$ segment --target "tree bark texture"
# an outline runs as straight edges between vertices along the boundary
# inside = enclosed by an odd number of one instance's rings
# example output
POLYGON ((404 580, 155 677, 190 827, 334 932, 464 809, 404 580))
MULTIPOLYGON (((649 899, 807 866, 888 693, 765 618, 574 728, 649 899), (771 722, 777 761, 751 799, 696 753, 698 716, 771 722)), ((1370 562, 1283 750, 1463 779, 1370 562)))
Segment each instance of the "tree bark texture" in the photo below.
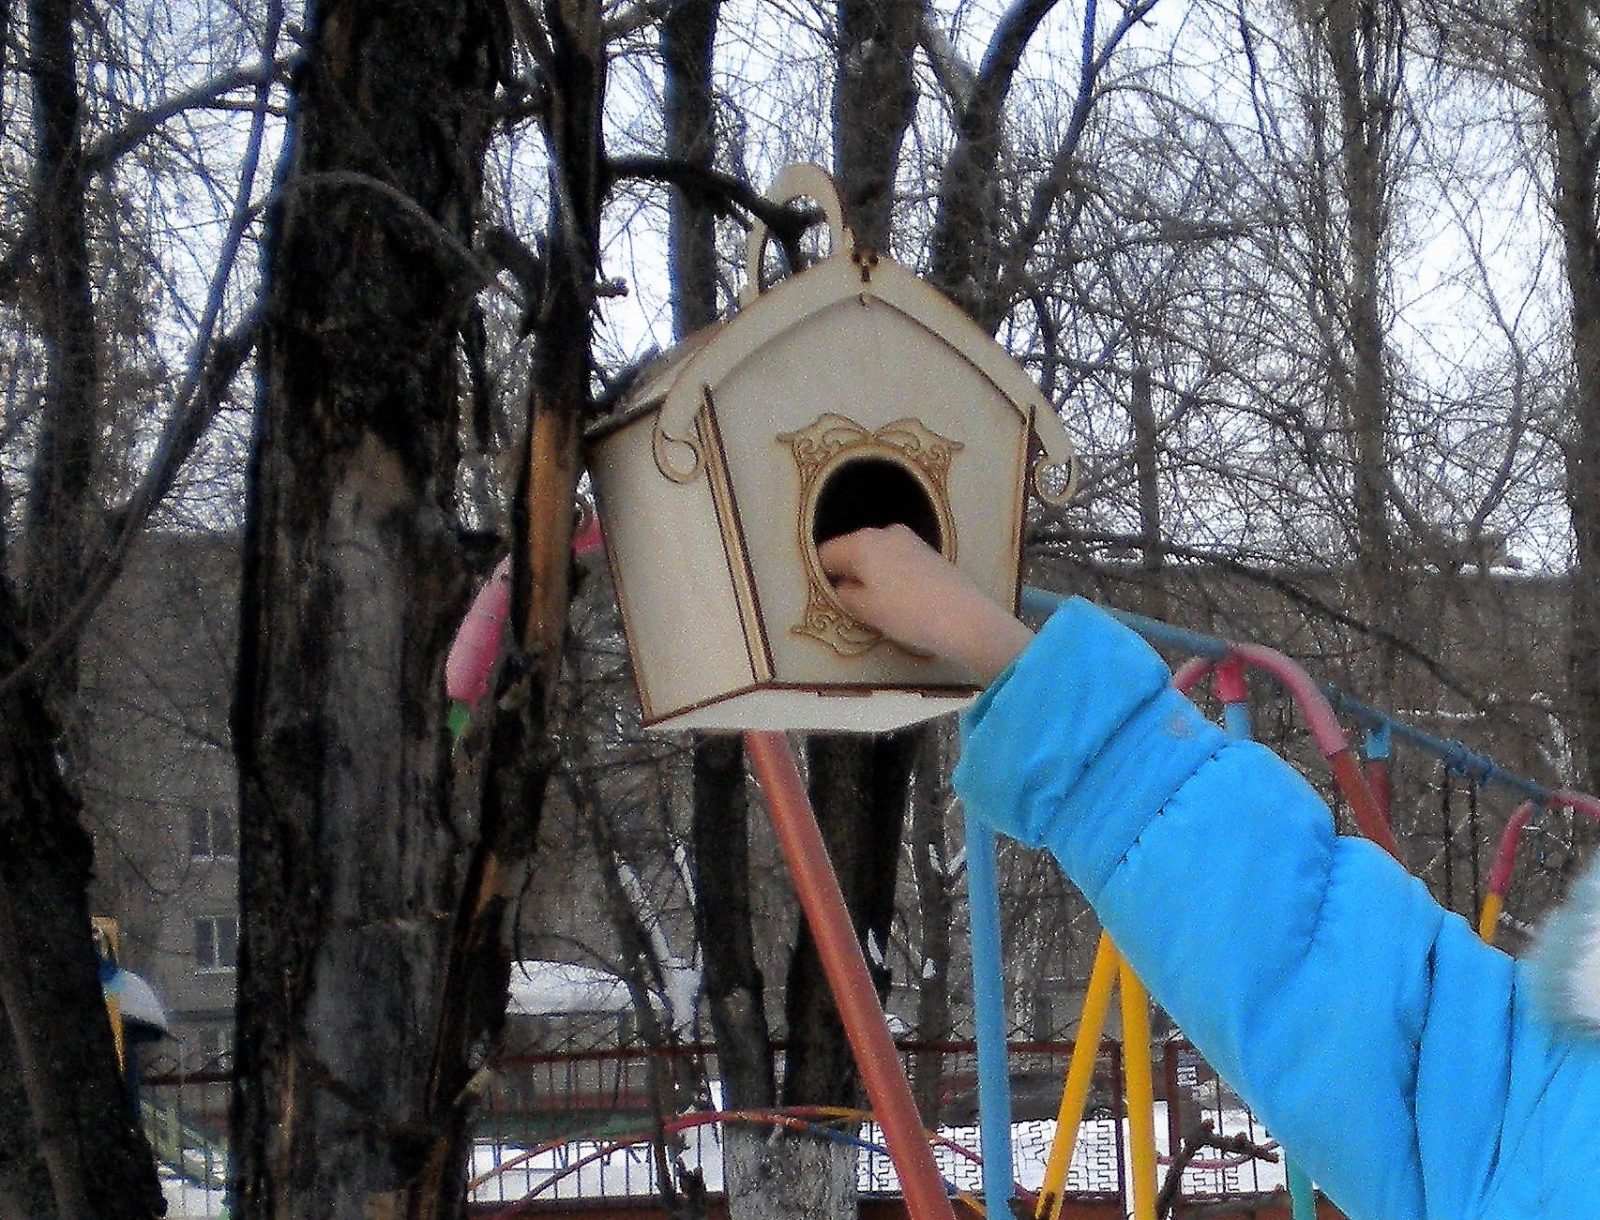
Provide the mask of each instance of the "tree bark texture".
MULTIPOLYGON (((848 220, 861 244, 888 249, 899 151, 916 103, 912 61, 921 6, 913 0, 840 0, 837 10, 836 72, 833 101, 835 172, 848 220)), ((915 729, 870 739, 817 734, 808 741, 809 793, 857 935, 882 998, 890 979, 884 963, 893 913, 901 834, 912 762, 923 735, 915 729)), ((785 1002, 788 1047, 781 1090, 783 1104, 859 1105, 860 1079, 810 931, 802 922, 788 971, 785 1002)), ((814 1214, 853 1214, 853 1162, 823 1157, 843 1178, 829 1182, 814 1174, 812 1203, 819 1209, 849 1199, 844 1211, 814 1214)))
POLYGON ((387 1218, 458 1213, 460 1189, 422 1192, 428 1150, 453 1115, 441 1113, 429 1089, 451 924, 461 882, 464 827, 453 820, 442 666, 468 582, 448 510, 457 452, 456 330, 476 284, 454 248, 470 241, 497 67, 496 8, 487 2, 338 0, 318 5, 299 74, 284 195, 271 227, 257 423, 249 475, 235 739, 241 778, 241 912, 238 1075, 234 1107, 235 1217, 387 1218), (395 205, 394 192, 415 204, 429 222, 395 205))
POLYGON ((49 1220, 57 1215, 50 1176, 42 1156, 23 1082, 22 1071, 8 1021, 0 1018, 0 1216, 11 1217, 37 1216, 49 1220))
POLYGON ((1000 187, 1001 135, 1005 103, 1026 45, 1057 0, 1018 0, 1007 11, 997 27, 957 119, 957 139, 943 170, 931 243, 929 278, 992 335, 1005 315, 999 285, 1006 260, 1002 255, 998 225, 1004 213, 1000 187))
MULTIPOLYGON (((37 234, 39 331, 49 353, 38 443, 26 500, 25 546, 28 593, 23 609, 30 639, 65 616, 81 589, 96 468, 100 385, 90 273, 85 199, 86 183, 72 18, 75 7, 69 0, 29 0, 29 48, 34 66, 34 182, 37 234)), ((64 650, 42 677, 46 691, 69 698, 76 688, 75 650, 64 650)))
MULTIPOLYGON (((881 999, 887 995, 890 980, 886 959, 895 901, 897 867, 911 771, 927 731, 920 727, 866 739, 847 736, 813 736, 810 742, 809 793, 858 938, 865 948, 868 965, 881 999)), ((803 925, 789 972, 786 1001, 789 1046, 782 1090, 783 1104, 859 1104, 861 1083, 809 929, 803 925)))
MULTIPOLYGON (((948 782, 950 730, 929 730, 927 745, 917 760, 911 784, 909 840, 912 860, 912 876, 917 898, 921 976, 917 984, 917 1041, 928 1043, 944 1042, 953 1036, 951 966, 958 897, 955 891, 956 879, 950 866, 948 811, 952 802, 948 782)), ((937 1051, 918 1054, 912 1062, 912 1089, 925 1127, 936 1129, 944 1091, 944 1055, 937 1051)))
POLYGON ((732 1108, 773 1106, 777 1096, 764 1003, 764 982, 755 957, 748 847, 748 810, 744 753, 736 737, 709 737, 696 744, 694 763, 693 861, 696 897, 695 917, 704 956, 705 989, 718 1050, 726 1106, 732 1108))
POLYGON ((1589 27, 1586 7, 1564 0, 1536 0, 1527 6, 1525 44, 1539 81, 1541 106, 1554 164, 1554 207, 1563 245, 1565 278, 1568 288, 1575 391, 1566 460, 1567 492, 1576 546, 1570 610, 1570 677, 1589 791, 1600 785, 1600 616, 1595 612, 1600 603, 1600 218, 1597 214, 1597 189, 1600 185, 1600 153, 1595 138, 1600 126, 1589 46, 1573 42, 1589 27))
MULTIPOLYGON (((705 995, 716 1046, 725 1109, 768 1108, 776 1103, 776 1073, 766 1012, 764 979, 756 961, 751 896, 748 787, 741 739, 731 736, 698 737, 693 746, 691 836, 696 932, 702 951, 705 995)), ((701 172, 715 169, 716 140, 713 77, 714 45, 721 0, 690 0, 667 11, 661 22, 667 157, 701 172)), ((717 258, 714 213, 689 192, 675 187, 671 193, 668 242, 674 333, 679 341, 714 322, 717 314, 717 258)), ((731 1125, 724 1129, 724 1190, 732 1220, 760 1220, 790 1211, 787 1196, 774 1194, 765 1134, 731 1125)))

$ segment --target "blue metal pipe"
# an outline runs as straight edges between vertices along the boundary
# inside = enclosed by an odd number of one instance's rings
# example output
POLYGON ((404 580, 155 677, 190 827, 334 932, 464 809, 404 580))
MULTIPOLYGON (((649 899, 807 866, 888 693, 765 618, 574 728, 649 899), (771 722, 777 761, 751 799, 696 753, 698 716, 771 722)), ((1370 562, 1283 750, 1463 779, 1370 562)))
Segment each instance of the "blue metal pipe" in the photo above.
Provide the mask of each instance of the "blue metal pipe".
POLYGON ((983 1177, 986 1214, 991 1217, 1009 1217, 1014 1181, 1011 1141, 1011 1109, 997 867, 996 835, 990 828, 967 816, 965 823, 965 846, 970 919, 970 936, 974 999, 983 1177))
POLYGON ((1252 737, 1252 725, 1250 708, 1247 703, 1230 703, 1223 704, 1224 726, 1230 737, 1246 741, 1252 737))

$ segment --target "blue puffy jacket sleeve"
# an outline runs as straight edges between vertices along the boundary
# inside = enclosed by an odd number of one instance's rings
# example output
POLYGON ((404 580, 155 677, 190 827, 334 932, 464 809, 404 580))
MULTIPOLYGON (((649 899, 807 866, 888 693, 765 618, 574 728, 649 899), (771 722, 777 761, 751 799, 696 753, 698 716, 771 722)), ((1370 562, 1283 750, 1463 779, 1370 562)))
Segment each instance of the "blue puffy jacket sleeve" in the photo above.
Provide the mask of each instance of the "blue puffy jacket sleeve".
POLYGON ((1294 770, 1256 743, 1232 741, 1171 687, 1167 667, 1141 639, 1083 601, 1058 610, 1023 657, 967 712, 955 785, 969 815, 1056 856, 1157 999, 1289 1151, 1353 1220, 1501 1220, 1600 1214, 1600 1054, 1594 1044, 1562 1034, 1528 1003, 1520 968, 1434 902, 1422 885, 1371 843, 1337 836, 1326 806, 1294 770))

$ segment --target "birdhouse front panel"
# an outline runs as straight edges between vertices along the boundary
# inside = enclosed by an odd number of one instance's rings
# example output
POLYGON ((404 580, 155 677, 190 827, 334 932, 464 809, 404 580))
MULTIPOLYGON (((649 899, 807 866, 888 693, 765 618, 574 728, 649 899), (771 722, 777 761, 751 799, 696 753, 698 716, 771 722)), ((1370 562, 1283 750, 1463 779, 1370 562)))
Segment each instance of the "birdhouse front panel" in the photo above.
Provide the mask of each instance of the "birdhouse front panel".
MULTIPOLYGON (((820 542, 865 526, 906 523, 1004 605, 1015 604, 1020 544, 1018 533, 1025 480, 1027 421, 955 349, 879 298, 856 295, 814 314, 765 345, 716 384, 709 396, 754 579, 755 595, 768 635, 776 683, 850 688, 966 686, 961 674, 937 663, 914 658, 851 621, 834 597, 815 554, 820 542)), ((779 289, 749 308, 782 307, 779 289)))

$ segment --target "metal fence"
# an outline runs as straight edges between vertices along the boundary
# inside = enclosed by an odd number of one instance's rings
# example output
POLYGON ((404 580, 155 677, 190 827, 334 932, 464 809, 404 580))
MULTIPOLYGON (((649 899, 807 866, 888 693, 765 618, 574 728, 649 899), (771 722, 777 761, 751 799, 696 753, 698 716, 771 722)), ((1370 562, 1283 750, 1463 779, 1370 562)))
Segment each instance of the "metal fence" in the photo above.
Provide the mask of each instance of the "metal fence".
MULTIPOLYGON (((731 1123, 762 1125, 776 1138, 824 1137, 848 1142, 858 1149, 858 1186, 864 1194, 898 1194, 898 1182, 875 1125, 853 1114, 730 1115, 722 1107, 714 1047, 695 1045, 667 1049, 633 1048, 519 1055, 505 1059, 485 1091, 474 1147, 471 1195, 477 1203, 508 1204, 532 1197, 553 1200, 636 1199, 658 1195, 662 1166, 681 1166, 700 1174, 708 1191, 720 1191, 724 1132, 731 1123), (658 1157, 653 1141, 666 1131, 668 1157, 658 1157)), ((1163 1157, 1205 1131, 1251 1145, 1259 1152, 1200 1150, 1181 1172, 1182 1198, 1198 1201, 1250 1196, 1282 1188, 1283 1170, 1268 1136, 1186 1042, 1158 1046, 1156 1120, 1158 1151, 1163 1157)), ((166 1171, 171 1216, 221 1216, 225 1175, 227 1101, 232 1078, 223 1071, 147 1077, 142 1098, 148 1130, 166 1171)), ((969 1042, 901 1045, 907 1070, 922 1100, 940 1171, 958 1191, 980 1192, 982 1145, 977 1116, 975 1047, 969 1042)), ((1065 1189, 1071 1198, 1113 1200, 1126 1197, 1130 1162, 1119 1044, 1102 1044, 1085 1120, 1080 1130, 1065 1189)), ((1055 1111, 1072 1050, 1069 1042, 1015 1043, 1008 1048, 1013 1094, 1012 1158, 1022 1187, 1038 1188, 1055 1134, 1055 1111)))

